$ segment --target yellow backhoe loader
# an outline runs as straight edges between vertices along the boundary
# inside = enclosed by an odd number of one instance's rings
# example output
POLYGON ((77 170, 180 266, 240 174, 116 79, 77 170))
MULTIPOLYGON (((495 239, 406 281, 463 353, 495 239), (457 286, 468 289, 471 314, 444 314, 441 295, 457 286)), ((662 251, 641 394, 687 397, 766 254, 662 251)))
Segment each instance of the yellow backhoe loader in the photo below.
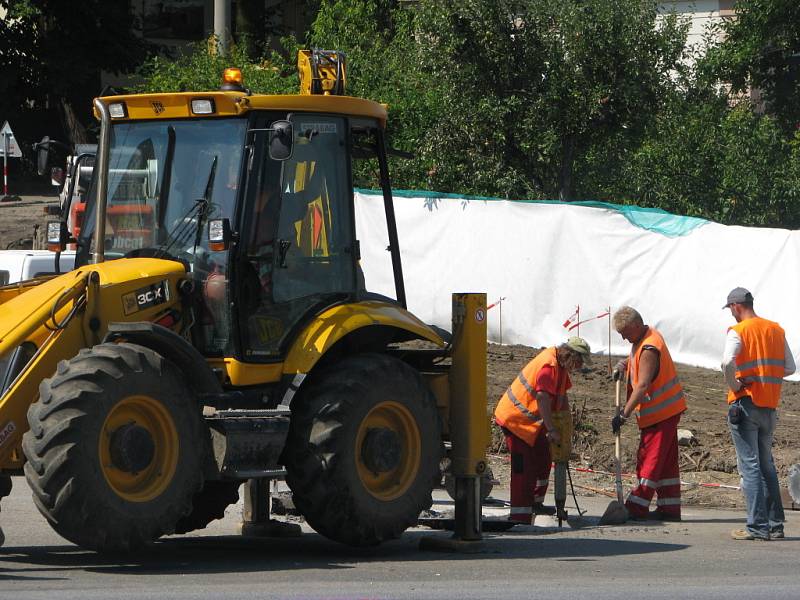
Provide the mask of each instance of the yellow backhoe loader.
MULTIPOLYGON (((165 535, 203 528, 237 501, 240 483, 250 481, 256 502, 262 502, 263 482, 285 476, 297 508, 317 532, 348 545, 372 545, 401 535, 431 503, 445 441, 453 441, 457 505, 480 509, 479 483, 489 431, 485 411, 485 296, 455 294, 453 339, 409 313, 406 303, 388 171, 384 105, 344 95, 345 63, 341 53, 317 50, 300 52, 301 95, 253 95, 244 88, 239 70, 226 70, 222 91, 114 96, 95 99, 93 106, 101 127, 94 173, 77 240, 64 215, 47 226, 47 245, 54 251, 77 245, 76 269, 66 274, 0 288, 0 475, 24 473, 38 508, 60 535, 83 547, 103 551, 130 551, 165 535), (397 297, 383 297, 365 290, 354 218, 352 160, 367 158, 378 162, 397 297), (402 344, 425 339, 431 348, 402 344)), ((471 520, 460 532, 468 539, 481 527, 471 520)), ((252 514, 263 519, 263 505, 252 514)))

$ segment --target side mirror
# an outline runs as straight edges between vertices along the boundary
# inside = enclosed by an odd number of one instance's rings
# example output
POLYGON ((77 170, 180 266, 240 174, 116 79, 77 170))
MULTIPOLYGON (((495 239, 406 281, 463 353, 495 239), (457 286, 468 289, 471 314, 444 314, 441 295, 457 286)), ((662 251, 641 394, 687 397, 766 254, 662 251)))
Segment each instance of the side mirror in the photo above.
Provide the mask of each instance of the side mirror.
POLYGON ((273 122, 269 130, 269 155, 271 159, 281 161, 289 159, 292 155, 293 141, 293 128, 292 123, 286 120, 281 120, 273 122))
POLYGON ((208 224, 208 229, 209 249, 212 251, 224 251, 228 249, 232 237, 231 233, 230 222, 228 218, 210 220, 208 224))
POLYGON ((44 136, 40 142, 34 145, 37 152, 37 172, 39 176, 43 176, 47 174, 48 170, 50 137, 44 136))
POLYGON ((50 171, 51 184, 54 186, 63 186, 65 179, 65 174, 64 170, 59 167, 52 167, 50 171))
POLYGON ((53 252, 61 252, 65 250, 69 240, 69 236, 66 222, 62 220, 52 221, 47 222, 46 237, 46 243, 47 249, 53 252))

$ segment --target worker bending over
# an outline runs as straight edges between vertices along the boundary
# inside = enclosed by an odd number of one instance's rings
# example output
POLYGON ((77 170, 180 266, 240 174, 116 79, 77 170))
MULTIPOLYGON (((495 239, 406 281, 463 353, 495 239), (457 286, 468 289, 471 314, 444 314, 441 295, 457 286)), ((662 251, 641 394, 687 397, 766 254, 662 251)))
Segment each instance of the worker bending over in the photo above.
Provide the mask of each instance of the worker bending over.
POLYGON ((672 360, 663 337, 655 328, 645 325, 640 314, 633 308, 624 306, 614 314, 613 323, 617 332, 632 345, 629 358, 621 360, 614 369, 613 378, 619 381, 627 371, 627 400, 619 415, 612 418, 612 430, 616 435, 635 409, 641 434, 637 458, 637 471, 638 485, 631 491, 625 504, 630 517, 635 520, 652 519, 670 521, 681 521, 680 481, 677 430, 680 416, 686 409, 685 397, 672 360), (657 494, 657 509, 649 514, 650 501, 657 494))
POLYGON ((511 499, 510 520, 531 525, 535 514, 555 514, 555 508, 543 504, 548 485, 551 463, 549 440, 557 444, 561 441, 552 419, 553 412, 569 410, 567 391, 571 386, 570 374, 590 361, 590 347, 586 341, 578 337, 571 337, 566 343, 543 350, 525 366, 500 399, 495 411, 495 421, 503 430, 511 460, 511 499))

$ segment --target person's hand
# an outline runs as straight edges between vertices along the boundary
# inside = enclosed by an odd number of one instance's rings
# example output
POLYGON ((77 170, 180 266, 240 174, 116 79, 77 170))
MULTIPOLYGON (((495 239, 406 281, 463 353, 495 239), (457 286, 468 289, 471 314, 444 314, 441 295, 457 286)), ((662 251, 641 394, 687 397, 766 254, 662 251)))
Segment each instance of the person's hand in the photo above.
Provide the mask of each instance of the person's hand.
POLYGON ((621 427, 625 424, 627 420, 620 411, 621 413, 612 418, 611 425, 612 429, 612 433, 616 435, 620 432, 621 427))
POLYGON ((557 445, 561 443, 561 436, 559 431, 555 430, 548 431, 546 435, 547 439, 552 443, 557 445))
POLYGON ((622 361, 617 362, 612 371, 611 377, 613 381, 620 381, 624 378, 627 368, 627 364, 624 360, 620 360, 622 361))

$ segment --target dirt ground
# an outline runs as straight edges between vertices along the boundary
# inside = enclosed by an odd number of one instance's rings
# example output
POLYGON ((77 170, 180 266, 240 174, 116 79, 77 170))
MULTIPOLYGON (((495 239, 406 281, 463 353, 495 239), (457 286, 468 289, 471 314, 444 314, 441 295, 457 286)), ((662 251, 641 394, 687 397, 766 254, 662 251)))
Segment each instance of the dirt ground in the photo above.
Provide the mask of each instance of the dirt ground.
POLYGON ((35 225, 43 226, 49 218, 44 215, 44 210, 47 205, 54 205, 58 203, 58 196, 23 196, 22 201, 10 202, 0 202, 0 249, 30 247, 30 242, 33 236, 35 225))
MULTIPOLYGON (((682 416, 679 428, 691 430, 697 441, 689 446, 680 446, 681 480, 691 484, 715 484, 738 486, 739 482, 734 451, 727 426, 724 382, 721 372, 677 364, 678 374, 687 396, 688 411, 682 416)), ((599 358, 589 367, 572 377, 573 386, 569 393, 575 426, 571 467, 614 472, 614 440, 609 423, 614 413, 615 385, 609 375, 608 358, 599 358)), ((800 460, 800 448, 797 431, 800 426, 800 383, 785 381, 773 453, 781 480, 784 486, 789 467, 800 460)), ((490 344, 488 352, 488 407, 492 411, 508 385, 523 366, 541 350, 523 346, 499 346, 490 344)), ((729 508, 744 506, 740 491, 723 488, 694 485, 683 485, 683 500, 688 504, 729 508)), ((609 475, 573 472, 573 481, 579 494, 614 493, 614 477, 609 475)), ((490 459, 493 472, 500 485, 507 486, 509 478, 508 456, 501 431, 493 424, 493 439, 490 459)), ((639 436, 635 421, 631 420, 622 429, 622 473, 635 471, 635 459, 639 436)), ((629 477, 624 482, 626 493, 635 480, 629 477)), ((612 364, 620 358, 612 356, 612 364)))
MULTIPOLYGON (((736 486, 739 482, 734 453, 725 419, 726 408, 723 377, 720 372, 678 364, 678 372, 688 397, 688 410, 682 418, 680 427, 691 430, 697 439, 694 445, 679 448, 682 479, 687 482, 736 486)), ((608 376, 608 360, 597 359, 591 367, 574 376, 570 398, 574 413, 575 428, 572 467, 612 472, 614 468, 614 440, 610 428, 614 402, 614 384, 608 376)), ((784 484, 788 469, 792 464, 800 462, 800 446, 797 432, 800 428, 800 383, 788 382, 784 384, 783 397, 775 443, 774 454, 781 479, 784 484)), ((35 224, 44 222, 43 207, 58 201, 55 196, 25 196, 21 202, 0 203, 0 250, 22 238, 30 238, 35 224)), ((539 350, 524 346, 501 346, 491 344, 488 351, 488 407, 491 413, 508 385, 523 367, 539 350)), ((743 507, 739 491, 722 488, 686 485, 683 489, 684 500, 688 503, 720 507, 743 507)), ((614 476, 576 471, 572 474, 577 493, 585 495, 614 493, 614 476)), ((508 457, 501 432, 494 426, 490 459, 493 472, 500 486, 508 486, 509 476, 508 457)), ((639 430, 632 420, 623 429, 622 442, 623 472, 634 472, 639 430)), ((634 480, 629 478, 624 481, 626 490, 634 480)))

